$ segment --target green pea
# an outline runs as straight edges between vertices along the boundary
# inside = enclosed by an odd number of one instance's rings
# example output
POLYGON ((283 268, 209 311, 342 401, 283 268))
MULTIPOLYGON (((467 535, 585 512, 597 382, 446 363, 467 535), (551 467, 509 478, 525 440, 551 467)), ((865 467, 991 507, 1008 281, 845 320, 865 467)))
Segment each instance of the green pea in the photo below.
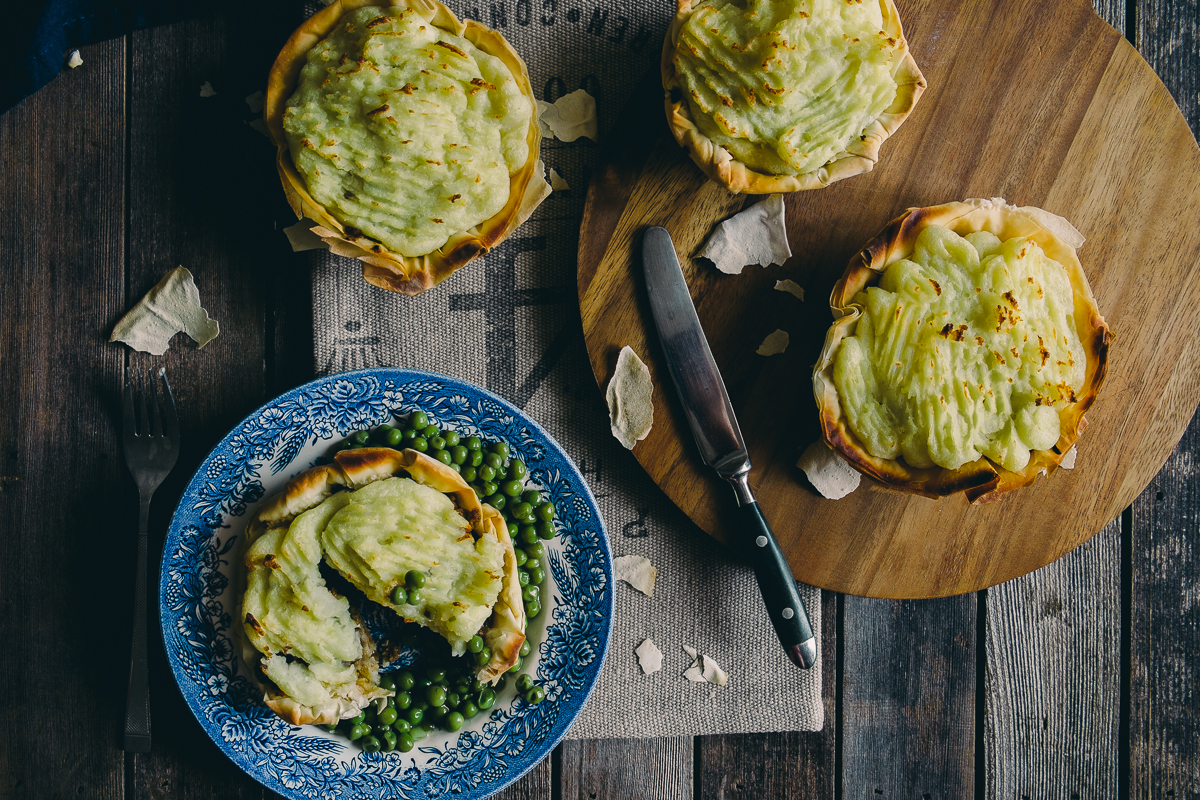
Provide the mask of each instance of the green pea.
POLYGON ((364 722, 353 725, 348 734, 348 738, 352 741, 355 741, 364 737, 369 733, 370 729, 364 722))
POLYGON ((366 714, 365 710, 361 710, 359 714, 349 720, 352 725, 356 725, 364 723, 366 720, 366 714))
POLYGON ((494 468, 486 464, 478 467, 476 471, 478 476, 482 481, 489 482, 494 480, 496 472, 494 468))
POLYGON ((447 675, 445 669, 435 667, 430 669, 426 672, 426 676, 431 682, 431 684, 444 684, 447 679, 447 675))
POLYGON ((459 710, 466 719, 470 719, 479 713, 479 709, 476 704, 468 700, 467 700, 462 703, 459 710))
POLYGON ((428 439, 434 437, 439 436, 441 432, 437 425, 433 424, 429 424, 421 430, 422 435, 428 439))
POLYGON ((440 435, 436 434, 429 437, 428 440, 431 448, 438 450, 444 450, 447 446, 445 438, 440 435))
POLYGON ((328 732, 335 732, 339 729, 337 724, 332 724, 330 725, 320 725, 320 727, 328 732))
POLYGON ((524 587, 522 591, 522 597, 526 604, 540 600, 540 588, 535 584, 531 584, 524 587))
POLYGON ((529 585, 529 579, 530 577, 528 571, 523 568, 519 568, 518 573, 518 582, 521 587, 525 587, 529 585))
POLYGON ((443 449, 437 449, 431 453, 432 456, 443 463, 449 465, 453 463, 452 455, 447 451, 443 449))
POLYGON ((531 645, 528 639, 525 639, 522 644, 519 651, 519 655, 523 658, 529 655, 532 649, 531 645))
MULTIPOLYGON (((397 735, 397 749, 402 752, 409 752, 415 747, 415 741, 418 737, 414 736, 415 730, 414 733, 406 732, 402 732, 397 735)), ((423 731, 419 738, 424 738, 425 734, 423 731)))
POLYGON ((528 570, 530 578, 530 585, 540 585, 545 582, 546 575, 545 570, 539 567, 537 568, 533 568, 528 570))
POLYGON ((407 603, 408 599, 408 595, 405 589, 402 585, 398 585, 393 588, 391 595, 391 600, 394 605, 403 605, 407 603))
MULTIPOLYGON (((413 727, 409 733, 410 738, 415 741, 419 741, 427 737, 434 728, 423 725, 413 727)), ((401 751, 406 752, 403 747, 404 740, 402 735, 398 735, 398 747, 401 751)))
POLYGON ((477 436, 470 436, 464 441, 468 449, 474 451, 480 451, 482 448, 482 440, 477 436))
POLYGON ((514 459, 509 464, 508 471, 511 478, 516 479, 522 479, 529 473, 526 465, 522 460, 514 459))
POLYGON ((429 448, 428 442, 424 437, 418 436, 409 443, 409 447, 419 452, 426 452, 429 448))
POLYGON ((386 432, 385 442, 392 447, 402 444, 404 432, 394 428, 386 432))
POLYGON ((506 481, 510 478, 506 464, 502 464, 496 468, 496 480, 498 483, 506 481))
POLYGON ((452 469, 457 473, 461 473, 462 469, 461 465, 451 462, 448 466, 452 469))
POLYGON ((496 484, 489 481, 483 476, 479 476, 484 480, 481 484, 484 496, 490 497, 491 496, 497 494, 497 489, 496 484))
POLYGON ((545 546, 539 541, 535 541, 527 544, 523 544, 522 547, 530 558, 536 558, 540 559, 544 557, 545 553, 545 546))
POLYGON ((442 436, 446 439, 447 447, 460 445, 461 440, 461 436, 457 431, 449 430, 443 432, 442 436))
POLYGON ((515 497, 521 494, 523 486, 522 482, 518 480, 510 480, 503 483, 500 488, 503 493, 509 497, 515 497))
POLYGON ((383 743, 383 750, 386 752, 390 752, 395 749, 397 742, 397 734, 392 730, 385 730, 381 735, 383 743))
POLYGON ((382 725, 387 726, 393 725, 398 717, 397 710, 393 707, 386 707, 378 713, 378 720, 382 725))
POLYGON ((524 550, 520 548, 514 548, 514 554, 517 565, 521 566, 527 563, 528 557, 524 550))
POLYGON ((429 419, 426 413, 422 411, 417 411, 412 414, 408 421, 412 428, 417 429, 422 429, 429 425, 429 419))
POLYGON ((398 718, 393 724, 393 729, 398 733, 407 732, 412 729, 412 725, 405 718, 398 718))
POLYGON ((427 718, 432 719, 443 719, 450 711, 449 707, 445 705, 438 705, 430 708, 427 712, 427 718))
POLYGON ((517 536, 520 536, 522 532, 526 531, 527 529, 530 530, 534 538, 533 541, 536 541, 537 537, 536 526, 526 523, 520 525, 517 536))
POLYGON ((456 710, 446 715, 443 721, 444 726, 451 732, 457 731, 462 728, 465 722, 464 716, 456 710))
POLYGON ((420 435, 417 431, 410 428, 403 431, 401 442, 408 445, 420 435))
MULTIPOLYGON (((539 538, 546 541, 553 539, 556 535, 556 530, 552 522, 548 521, 543 521, 536 524, 536 531, 539 538)), ((540 509, 546 506, 543 506, 538 508, 540 516, 540 509)))
POLYGON ((414 685, 415 681, 415 677, 411 671, 406 669, 398 671, 395 675, 396 687, 405 692, 411 689, 414 685))
POLYGON ((525 694, 524 699, 531 704, 535 705, 541 703, 545 698, 545 692, 544 688, 538 685, 535 685, 525 694))
POLYGON ((491 649, 486 646, 481 650, 474 654, 475 663, 479 666, 483 666, 490 662, 492 654, 491 649))
POLYGON ((489 453, 484 456, 483 461, 484 464, 494 469, 500 469, 503 467, 504 459, 500 456, 494 453, 489 453))
POLYGON ((413 726, 420 724, 424 716, 424 713, 422 709, 417 707, 410 707, 405 713, 404 718, 413 726))
POLYGON ((538 543, 539 539, 535 527, 526 525, 521 527, 517 538, 526 549, 530 546, 538 543))
MULTIPOLYGON (((461 465, 460 473, 465 481, 469 484, 473 484, 474 484, 478 477, 476 468, 466 465, 461 465)), ((476 488, 472 485, 472 489, 476 488)))
POLYGON ((395 679, 389 674, 381 674, 379 680, 379 687, 390 690, 395 689, 395 679))
MULTIPOLYGON (((525 501, 513 503, 510 507, 510 514, 519 521, 528 521, 532 524, 533 516, 533 506, 525 501)), ((536 530, 530 531, 536 539, 536 530)))
POLYGON ((426 676, 423 676, 416 681, 416 689, 420 692, 432 685, 433 685, 433 681, 426 676))
POLYGON ((477 450, 472 450, 468 459, 469 464, 477 468, 484 464, 484 456, 482 452, 477 450))
POLYGON ((387 423, 382 423, 375 428, 375 433, 381 436, 385 435, 389 431, 393 429, 393 426, 387 423))
POLYGON ((407 590, 409 604, 413 605, 417 605, 423 602, 423 595, 420 589, 415 587, 407 590))
POLYGON ((525 603, 525 608, 527 617, 532 618, 538 616, 542 608, 540 600, 535 599, 525 603))
POLYGON ((543 501, 541 493, 535 489, 530 489, 522 492, 522 500, 534 507, 539 506, 543 501))
POLYGON ((484 688, 479 691, 477 698, 478 709, 485 710, 491 709, 495 702, 495 691, 490 688, 484 688))
POLYGON ((467 449, 461 445, 450 446, 449 451, 454 462, 461 465, 465 463, 468 455, 467 449))
POLYGON ((408 570, 405 575, 405 584, 410 588, 414 588, 419 589, 424 587, 426 582, 426 576, 422 571, 416 570, 408 570))
POLYGON ((461 701, 461 696, 456 692, 448 692, 446 696, 446 705, 450 708, 457 708, 461 701))
POLYGON ((375 735, 367 735, 362 738, 360 744, 363 751, 369 753, 376 753, 380 751, 382 747, 380 740, 375 735))
POLYGON ((427 701, 433 706, 442 706, 446 701, 446 690, 440 686, 434 685, 428 689, 425 696, 427 701))
POLYGON ((519 672, 522 666, 522 659, 518 658, 514 664, 506 671, 514 674, 519 672))
POLYGON ((466 650, 472 653, 478 653, 484 648, 484 641, 482 637, 478 635, 474 635, 466 644, 466 650))
POLYGON ((507 458, 510 452, 509 447, 506 442, 500 441, 492 443, 489 449, 491 453, 495 454, 502 458, 507 458))
POLYGON ((533 678, 527 674, 522 674, 516 677, 515 686, 518 692, 523 694, 529 690, 534 684, 533 678))
POLYGON ((502 511, 507 502, 507 498, 502 494, 496 493, 488 496, 485 500, 486 502, 498 511, 502 511))
POLYGON ((365 444, 369 438, 369 432, 365 430, 360 430, 355 432, 348 437, 348 440, 358 444, 365 444))
POLYGON ((546 501, 537 506, 536 514, 539 519, 546 522, 553 520, 556 515, 556 507, 552 502, 546 501))

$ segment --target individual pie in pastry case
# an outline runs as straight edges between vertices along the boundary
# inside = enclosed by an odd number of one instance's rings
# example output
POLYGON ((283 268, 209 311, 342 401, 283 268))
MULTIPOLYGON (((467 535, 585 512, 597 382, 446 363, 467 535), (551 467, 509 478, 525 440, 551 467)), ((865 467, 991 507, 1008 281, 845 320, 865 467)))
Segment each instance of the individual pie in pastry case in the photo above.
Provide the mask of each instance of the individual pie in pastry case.
POLYGON ((337 0, 306 21, 290 38, 271 70, 263 113, 277 152, 277 167, 290 205, 298 216, 317 223, 312 230, 338 254, 362 260, 364 278, 374 285, 413 296, 427 290, 507 237, 549 192, 538 156, 541 136, 533 94, 524 62, 500 34, 473 21, 462 21, 436 0, 403 0, 395 5, 364 0, 337 0))
POLYGON ((926 84, 908 48, 893 0, 680 0, 663 48, 662 71, 668 122, 674 136, 707 175, 733 191, 759 194, 814 189, 871 170, 880 156, 880 147, 910 115, 926 84))
POLYGON ((1101 315, 1077 253, 1084 239, 1065 219, 1036 208, 1012 206, 999 199, 983 199, 908 210, 854 256, 829 300, 834 318, 814 373, 814 389, 824 441, 858 470, 898 490, 937 498, 962 492, 973 502, 993 499, 1055 470, 1086 428, 1085 416, 1103 384, 1112 334, 1101 315))

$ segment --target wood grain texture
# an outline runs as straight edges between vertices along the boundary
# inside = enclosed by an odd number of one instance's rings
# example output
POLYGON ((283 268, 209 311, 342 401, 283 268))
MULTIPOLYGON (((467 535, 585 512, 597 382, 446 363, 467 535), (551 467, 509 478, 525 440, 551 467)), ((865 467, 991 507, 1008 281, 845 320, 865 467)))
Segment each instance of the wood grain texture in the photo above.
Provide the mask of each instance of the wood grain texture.
POLYGON ((985 743, 988 798, 1086 797, 1118 797, 1121 690, 1121 532, 1119 519, 1066 557, 1034 573, 988 589, 986 605, 986 682, 985 743))
MULTIPOLYGON (((202 349, 180 334, 162 359, 134 353, 129 361, 149 367, 165 364, 175 392, 183 433, 179 462, 155 496, 151 519, 152 574, 157 577, 158 560, 152 555, 160 545, 176 501, 201 460, 236 422, 268 398, 265 371, 270 310, 265 300, 272 273, 263 267, 287 252, 272 231, 271 198, 280 194, 273 174, 270 143, 245 123, 255 116, 243 99, 255 91, 285 30, 262 9, 248 9, 237 21, 213 15, 131 34, 128 305, 133 304, 170 269, 181 264, 192 271, 204 306, 221 327, 220 335, 202 349), (215 97, 201 99, 198 89, 207 80, 218 90, 215 97)), ((220 753, 193 719, 167 666, 155 615, 151 636, 151 687, 154 751, 135 758, 131 789, 140 798, 259 798, 265 790, 220 753)))
POLYGON ((126 480, 118 443, 121 353, 106 344, 109 324, 123 307, 125 47, 119 40, 81 49, 85 65, 65 73, 0 117, 0 276, 0 383, 0 564, 4 565, 0 613, 0 709, 9 723, 0 742, 0 796, 11 798, 88 797, 121 798, 124 789, 121 738, 129 659, 133 564, 136 538, 136 492, 126 480))
POLYGON ((976 594, 926 601, 891 601, 846 597, 844 603, 842 697, 842 798, 963 798, 975 795, 976 594))
POLYGON ((721 735, 696 737, 698 771, 696 800, 754 800, 786 797, 795 800, 828 800, 836 795, 836 747, 840 722, 838 718, 836 700, 837 666, 837 594, 823 590, 821 645, 823 678, 822 695, 825 723, 822 731, 742 735, 721 735))
POLYGON ((572 740, 561 743, 561 800, 690 800, 693 796, 693 739, 686 737, 643 739, 572 740))
POLYGON ((1188 331, 1200 313, 1200 276, 1190 267, 1200 256, 1200 227, 1190 223, 1200 209, 1200 149, 1152 69, 1082 0, 1053 4, 972 0, 949 4, 915 1, 899 4, 913 52, 931 85, 913 115, 887 144, 877 170, 822 190, 787 196, 787 221, 794 257, 781 267, 748 269, 738 277, 726 276, 691 258, 714 224, 749 201, 709 183, 661 130, 642 167, 611 171, 616 182, 638 174, 630 188, 603 187, 590 195, 581 236, 580 296, 584 327, 596 380, 604 386, 621 345, 631 345, 657 376, 655 427, 633 452, 663 490, 705 530, 721 539, 728 520, 717 478, 700 465, 663 365, 636 272, 639 235, 646 225, 661 224, 672 232, 701 318, 750 446, 757 493, 798 578, 821 587, 871 596, 928 597, 970 591, 1021 575, 1064 555, 1117 516, 1156 473, 1200 400, 1200 384, 1190 379, 1200 360, 1188 331), (999 196, 1066 215, 1089 237, 1080 256, 1117 341, 1111 355, 1108 382, 1090 414, 1078 470, 1062 471, 987 506, 968 506, 961 497, 936 501, 891 493, 872 483, 835 504, 817 497, 794 464, 799 452, 819 436, 809 373, 829 323, 822 301, 856 249, 903 208, 974 196, 999 196), (792 344, 784 355, 764 360, 752 351, 777 326, 790 330, 792 344), (784 276, 808 288, 804 307, 771 288, 784 276))
MULTIPOLYGON (((1131 557, 1130 705, 1129 796, 1133 798, 1200 798, 1200 719, 1196 716, 1200 691, 1200 577, 1200 488, 1195 467, 1200 460, 1200 418, 1193 418, 1187 432, 1149 487, 1134 504, 1130 549, 1131 557)), ((1200 130, 1200 6, 1195 0, 1145 0, 1137 4, 1137 45, 1183 111, 1194 133, 1200 130)))
POLYGON ((552 756, 548 756, 518 780, 504 790, 493 795, 494 800, 551 800, 553 781, 552 756))

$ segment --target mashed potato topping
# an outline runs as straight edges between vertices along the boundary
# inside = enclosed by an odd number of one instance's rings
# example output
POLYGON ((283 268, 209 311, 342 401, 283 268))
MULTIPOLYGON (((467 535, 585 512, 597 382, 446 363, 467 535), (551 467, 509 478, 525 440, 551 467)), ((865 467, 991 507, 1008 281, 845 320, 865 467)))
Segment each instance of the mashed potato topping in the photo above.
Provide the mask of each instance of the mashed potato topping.
POLYGON ((439 249, 454 234, 471 229, 501 211, 509 198, 510 175, 518 171, 530 157, 527 136, 533 110, 505 63, 462 38, 431 25, 410 8, 363 8, 347 14, 328 37, 310 50, 296 90, 287 105, 283 125, 292 159, 313 198, 343 223, 404 256, 421 256, 439 249))
POLYGON ((844 151, 896 98, 895 62, 903 57, 902 44, 886 34, 880 3, 868 0, 705 0, 683 26, 673 61, 698 129, 750 168, 773 175, 795 175, 816 171, 844 151))
POLYGON ((911 467, 956 469, 983 456, 1012 472, 1027 465, 1031 450, 1051 449, 1061 435, 1057 409, 1074 402, 1086 378, 1086 357, 1073 320, 1073 290, 1066 270, 1031 240, 1017 237, 1004 241, 985 231, 962 236, 933 224, 919 234, 912 257, 889 265, 878 284, 855 296, 854 303, 864 307, 853 336, 842 340, 835 357, 833 378, 851 429, 872 456, 887 459, 902 457, 911 467))

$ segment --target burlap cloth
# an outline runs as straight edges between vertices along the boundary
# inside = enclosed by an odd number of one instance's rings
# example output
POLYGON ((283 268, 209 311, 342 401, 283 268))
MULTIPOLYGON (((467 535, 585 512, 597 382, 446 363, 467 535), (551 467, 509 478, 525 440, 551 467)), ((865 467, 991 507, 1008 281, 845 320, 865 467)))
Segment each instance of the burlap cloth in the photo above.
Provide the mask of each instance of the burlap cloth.
MULTIPOLYGON (((316 365, 322 373, 376 366, 410 367, 440 372, 481 385, 515 403, 550 432, 582 469, 598 501, 615 555, 645 555, 659 570, 653 599, 620 582, 616 586, 616 614, 608 657, 595 690, 570 733, 571 738, 670 736, 821 729, 823 722, 820 664, 805 673, 789 663, 775 638, 752 573, 677 510, 610 433, 606 408, 591 372, 584 347, 576 292, 576 251, 587 180, 600 148, 586 138, 569 143, 543 138, 542 159, 569 183, 570 190, 554 192, 514 236, 434 289, 413 299, 365 285, 358 262, 315 251, 313 285, 316 365), (730 675, 726 686, 690 682, 681 676, 691 661, 683 644, 715 659, 730 675), (664 653, 663 669, 643 676, 634 650, 649 636, 664 653)), ((577 3, 573 0, 447 0, 454 12, 500 29, 527 62, 535 92, 548 102, 581 87, 597 98, 601 140, 638 81, 657 63, 673 6, 663 0, 577 3)), ((820 591, 804 586, 801 593, 820 641, 820 591)))

